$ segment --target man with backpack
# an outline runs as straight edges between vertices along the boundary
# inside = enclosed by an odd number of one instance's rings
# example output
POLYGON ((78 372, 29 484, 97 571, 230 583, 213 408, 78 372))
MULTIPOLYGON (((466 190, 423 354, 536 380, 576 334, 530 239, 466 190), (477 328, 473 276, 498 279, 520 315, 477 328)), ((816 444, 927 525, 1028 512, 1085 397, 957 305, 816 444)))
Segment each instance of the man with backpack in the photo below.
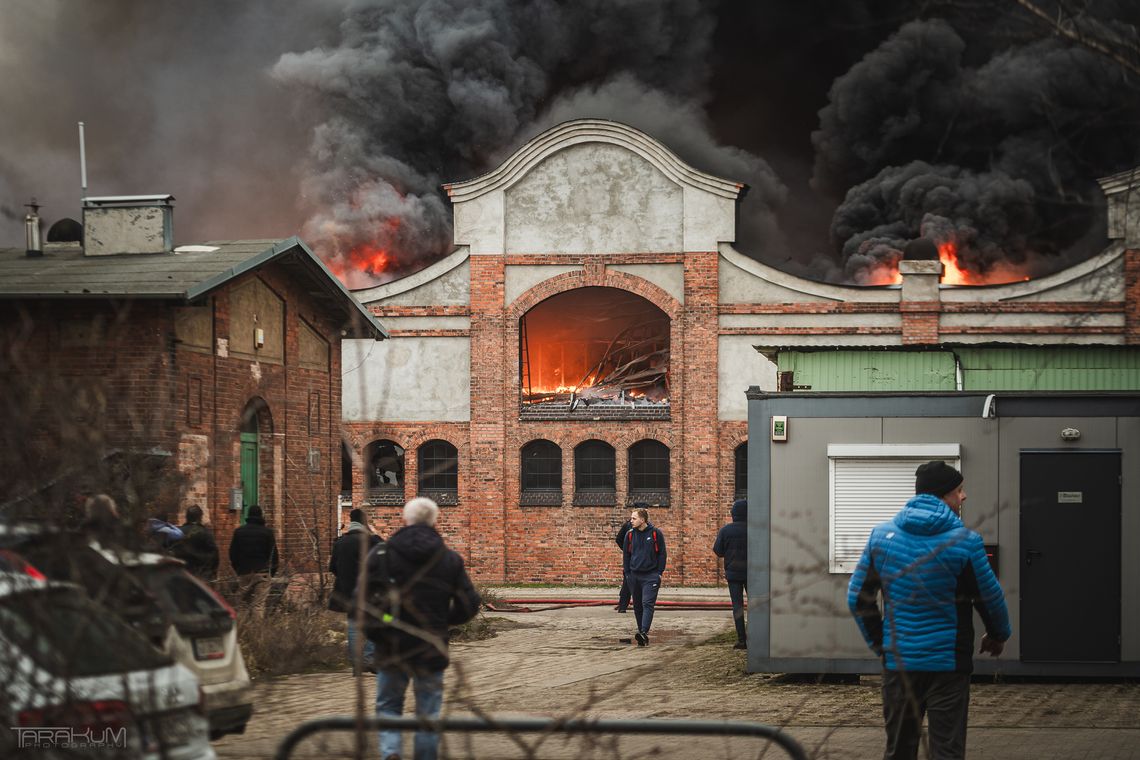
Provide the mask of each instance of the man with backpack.
POLYGON ((626 535, 623 557, 623 570, 630 588, 638 630, 635 637, 638 646, 648 646, 649 634, 661 580, 667 561, 666 543, 663 533, 649 522, 648 509, 635 507, 630 516, 631 529, 626 535))
MULTIPOLYGON (((377 674, 376 709, 378 717, 401 717, 408 683, 413 682, 416 716, 437 719, 442 705, 444 672, 448 665, 449 626, 465 623, 477 614, 481 601, 458 553, 448 548, 435 528, 440 509, 433 500, 419 496, 405 504, 403 515, 405 527, 391 535, 387 542, 376 545, 367 558, 367 614, 364 633, 375 643, 374 662, 377 674)), ((431 731, 416 731, 413 756, 419 760, 434 760, 438 754, 439 735, 431 731)), ((401 734, 396 731, 379 731, 380 756, 386 760, 401 757, 401 734)))
POLYGON ((330 557, 329 568, 335 579, 332 591, 329 598, 328 607, 331 611, 346 613, 347 650, 349 660, 352 664, 354 677, 364 670, 373 672, 373 644, 368 638, 363 642, 361 660, 357 659, 356 648, 357 634, 353 602, 362 557, 380 542, 380 538, 369 529, 364 511, 356 507, 349 514, 349 526, 345 533, 334 542, 330 557))

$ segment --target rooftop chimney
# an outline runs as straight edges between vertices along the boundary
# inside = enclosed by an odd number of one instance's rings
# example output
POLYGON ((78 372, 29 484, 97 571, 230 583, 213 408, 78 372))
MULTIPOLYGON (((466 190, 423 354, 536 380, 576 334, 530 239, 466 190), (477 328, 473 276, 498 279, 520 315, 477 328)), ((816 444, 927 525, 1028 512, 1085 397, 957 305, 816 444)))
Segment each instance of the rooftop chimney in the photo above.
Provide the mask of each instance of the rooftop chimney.
POLYGON ((1140 166, 1105 178, 1098 179, 1107 200, 1107 237, 1112 240, 1122 240, 1128 248, 1140 248, 1140 166))
POLYGON ((941 305, 939 284, 944 272, 944 267, 939 258, 937 246, 927 238, 919 238, 909 242, 904 249, 904 257, 899 263, 899 271, 902 276, 902 284, 899 307, 902 320, 902 344, 932 344, 938 342, 941 305))
POLYGON ((172 223, 173 195, 141 195, 129 196, 88 197, 83 199, 83 227, 84 255, 89 256, 128 254, 153 254, 170 252, 173 248, 172 223))
POLYGON ((39 257, 43 256, 41 221, 38 212, 39 206, 33 196, 29 204, 25 204, 29 211, 25 218, 26 244, 26 257, 39 257))

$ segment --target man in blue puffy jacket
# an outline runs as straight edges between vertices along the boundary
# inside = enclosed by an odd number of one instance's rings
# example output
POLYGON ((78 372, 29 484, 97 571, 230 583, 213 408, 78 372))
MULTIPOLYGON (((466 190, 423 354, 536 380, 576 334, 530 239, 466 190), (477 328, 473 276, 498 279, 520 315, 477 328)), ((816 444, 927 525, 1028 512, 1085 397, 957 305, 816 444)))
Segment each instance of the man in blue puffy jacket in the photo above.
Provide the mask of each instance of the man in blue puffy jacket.
POLYGON ((966 497, 961 473, 940 460, 922 464, 916 471, 916 494, 892 520, 882 523, 873 530, 848 587, 848 604, 865 640, 883 662, 882 690, 887 738, 884 760, 916 759, 924 713, 928 718, 930 756, 936 760, 965 757, 969 690, 974 637, 971 607, 977 608, 986 629, 979 650, 998 657, 1012 632, 1003 592, 990 567, 980 535, 964 527, 959 515, 966 497), (882 591, 882 611, 877 597, 882 591))

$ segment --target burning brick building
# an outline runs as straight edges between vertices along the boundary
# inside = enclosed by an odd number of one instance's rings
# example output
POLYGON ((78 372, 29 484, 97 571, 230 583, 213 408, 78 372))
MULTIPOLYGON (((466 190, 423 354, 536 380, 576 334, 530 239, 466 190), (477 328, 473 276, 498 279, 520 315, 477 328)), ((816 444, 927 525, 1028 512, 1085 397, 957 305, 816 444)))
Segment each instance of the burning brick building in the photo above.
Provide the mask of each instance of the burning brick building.
POLYGON ((446 186, 454 208, 454 253, 411 276, 354 294, 392 330, 389 342, 345 342, 343 412, 352 450, 345 453, 342 488, 356 504, 377 505, 381 521, 396 525, 396 506, 417 493, 433 495, 445 509, 442 528, 466 554, 476 575, 490 581, 614 582, 620 563, 611 538, 634 501, 655 504, 650 517, 670 538, 669 584, 716 582, 719 569, 709 548, 733 498, 747 492, 747 389, 882 390, 960 390, 1013 385, 1023 390, 1051 390, 1068 381, 1090 388, 1140 389, 1140 261, 1133 176, 1125 174, 1103 181, 1110 208, 1108 248, 1082 264, 1043 278, 981 287, 953 285, 942 276, 954 270, 953 244, 914 245, 885 286, 839 286, 802 279, 748 258, 734 249, 737 205, 744 186, 689 167, 656 140, 618 122, 586 119, 564 123, 532 139, 486 176, 446 186), (1078 373, 1045 373, 1059 353, 1077 366, 1078 373))

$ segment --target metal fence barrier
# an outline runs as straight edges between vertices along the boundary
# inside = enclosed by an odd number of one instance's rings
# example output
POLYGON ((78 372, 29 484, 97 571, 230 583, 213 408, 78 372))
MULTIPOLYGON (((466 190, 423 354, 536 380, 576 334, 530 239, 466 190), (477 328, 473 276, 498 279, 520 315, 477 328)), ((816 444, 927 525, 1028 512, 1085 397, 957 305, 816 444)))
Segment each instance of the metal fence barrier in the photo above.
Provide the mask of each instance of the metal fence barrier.
POLYGON ((275 760, 287 760, 300 742, 314 734, 326 731, 354 731, 358 729, 377 731, 382 729, 472 733, 503 732, 582 734, 655 734, 756 737, 776 744, 794 760, 807 760, 807 755, 799 743, 788 734, 773 726, 742 721, 647 719, 642 720, 523 718, 486 719, 478 717, 447 717, 434 720, 410 716, 396 718, 371 716, 363 719, 352 717, 331 717, 314 719, 298 726, 283 739, 275 755, 275 760))

